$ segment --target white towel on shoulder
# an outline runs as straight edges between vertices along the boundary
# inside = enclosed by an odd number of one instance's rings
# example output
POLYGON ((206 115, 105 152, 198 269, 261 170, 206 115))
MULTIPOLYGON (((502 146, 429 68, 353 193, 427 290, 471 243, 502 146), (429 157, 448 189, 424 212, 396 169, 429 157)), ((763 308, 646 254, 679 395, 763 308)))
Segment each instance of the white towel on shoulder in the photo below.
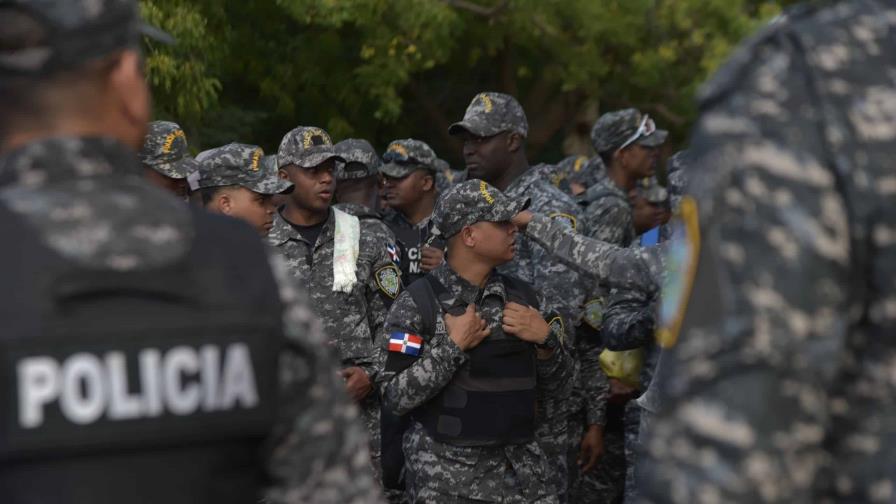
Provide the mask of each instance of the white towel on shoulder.
POLYGON ((350 293, 357 281, 357 260, 359 256, 360 232, 360 223, 359 218, 334 208, 335 220, 335 230, 333 260, 333 291, 338 292, 350 293))

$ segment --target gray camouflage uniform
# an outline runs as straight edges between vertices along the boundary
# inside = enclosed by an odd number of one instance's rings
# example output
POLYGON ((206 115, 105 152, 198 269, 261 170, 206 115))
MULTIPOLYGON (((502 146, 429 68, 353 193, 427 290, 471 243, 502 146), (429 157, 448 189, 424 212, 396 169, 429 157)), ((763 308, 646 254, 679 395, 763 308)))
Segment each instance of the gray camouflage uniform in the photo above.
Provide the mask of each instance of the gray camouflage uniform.
POLYGON ((293 184, 273 174, 263 161, 264 155, 263 150, 257 146, 245 144, 233 143, 202 152, 195 158, 199 165, 198 170, 190 174, 190 182, 192 190, 214 187, 240 186, 262 195, 284 194, 293 191, 293 184))
MULTIPOLYGON (((335 212, 332 208, 316 243, 310 243, 278 212, 274 217, 273 227, 267 238, 269 244, 274 247, 283 255, 292 274, 308 290, 315 313, 321 318, 325 332, 330 338, 342 367, 361 367, 375 385, 380 366, 378 360, 380 355, 374 343, 375 335, 379 333, 389 307, 401 289, 400 272, 394 263, 380 235, 367 226, 360 226, 359 255, 356 262, 356 281, 349 293, 334 290, 335 212)), ((282 167, 291 164, 311 168, 331 158, 339 159, 326 132, 318 128, 298 127, 285 136, 278 152, 278 161, 282 167)), ((362 412, 369 431, 374 469, 379 470, 379 393, 375 389, 361 403, 362 412)))
POLYGON ((173 179, 186 179, 188 174, 198 169, 198 163, 190 156, 186 137, 181 127, 176 123, 164 121, 154 121, 149 124, 143 147, 139 154, 140 161, 160 174, 173 179))
MULTIPOLYGON (((412 502, 460 502, 559 503, 551 463, 538 442, 487 446, 461 446, 435 441, 418 421, 413 420, 411 428, 404 436, 408 490, 412 502)), ((492 275, 482 289, 465 281, 446 263, 431 272, 447 289, 452 299, 440 301, 436 334, 425 338, 420 356, 407 368, 399 372, 384 371, 381 378, 384 382, 383 404, 397 414, 406 414, 430 400, 465 366, 469 366, 469 358, 449 337, 442 321, 444 306, 476 304, 481 317, 485 320, 493 334, 501 330, 504 306, 507 301, 505 287, 500 276, 492 275)), ((449 238, 462 227, 480 221, 506 221, 518 212, 524 202, 510 200, 485 182, 470 180, 452 188, 438 203, 433 218, 438 229, 449 238), (478 201, 484 191, 495 201, 487 206, 478 201)), ((550 358, 537 361, 538 411, 537 426, 541 428, 566 400, 572 385, 573 371, 569 356, 561 342, 564 334, 552 323, 549 338, 557 346, 550 358)), ((424 324, 419 310, 410 294, 405 291, 394 303, 386 321, 382 347, 386 353, 390 333, 394 331, 422 335, 424 324)))
MULTIPOLYGON (((563 264, 525 236, 517 238, 517 251, 515 260, 498 268, 499 272, 516 277, 532 285, 545 299, 544 311, 557 313, 562 317, 566 339, 573 341, 573 328, 581 316, 581 309, 584 299, 584 285, 578 273, 563 264)), ((485 92, 476 95, 466 110, 463 120, 452 125, 449 129, 449 134, 456 135, 466 131, 482 137, 509 131, 518 133, 525 137, 528 133, 528 122, 523 108, 514 97, 503 93, 485 92)), ((571 196, 554 186, 545 174, 546 164, 530 168, 511 183, 504 192, 509 197, 517 199, 529 199, 531 203, 530 209, 563 223, 573 231, 581 227, 578 208, 571 196)), ((556 462, 557 469, 554 478, 563 490, 560 495, 565 499, 567 475, 567 446, 569 445, 566 416, 566 411, 548 415, 549 420, 555 424, 545 424, 539 433, 545 449, 556 462)))
MULTIPOLYGON (((896 144, 896 9, 894 2, 859 0, 822 7, 806 6, 775 22, 737 50, 701 93, 701 115, 693 135, 688 191, 697 203, 702 239, 692 291, 677 345, 664 351, 654 382, 662 394, 661 407, 647 434, 645 458, 638 476, 643 496, 655 502, 893 502, 896 497, 896 349, 896 182, 892 165, 896 144)), ((669 294, 661 302, 677 312, 669 294)))

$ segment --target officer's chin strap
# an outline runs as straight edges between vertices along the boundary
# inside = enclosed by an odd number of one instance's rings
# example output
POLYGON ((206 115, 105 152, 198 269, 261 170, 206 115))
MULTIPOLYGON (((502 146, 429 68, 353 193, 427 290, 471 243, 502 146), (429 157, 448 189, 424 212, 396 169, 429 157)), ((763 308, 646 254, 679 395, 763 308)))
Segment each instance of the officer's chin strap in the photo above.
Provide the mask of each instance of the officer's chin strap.
POLYGON ((333 292, 339 292, 350 293, 357 281, 356 271, 359 254, 360 230, 360 222, 358 218, 349 214, 334 208, 335 220, 335 229, 333 259, 333 292))

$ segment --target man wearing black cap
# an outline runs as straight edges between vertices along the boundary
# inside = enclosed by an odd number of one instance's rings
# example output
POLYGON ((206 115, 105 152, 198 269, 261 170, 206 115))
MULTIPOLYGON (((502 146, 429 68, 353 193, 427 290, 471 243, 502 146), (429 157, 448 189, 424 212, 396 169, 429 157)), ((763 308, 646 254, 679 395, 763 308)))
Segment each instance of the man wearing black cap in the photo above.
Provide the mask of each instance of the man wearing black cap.
MULTIPOLYGON (((530 199, 532 211, 549 217, 574 229, 579 229, 578 208, 572 198, 549 182, 538 167, 530 168, 525 151, 528 124, 524 110, 514 97, 503 93, 485 92, 475 96, 466 110, 463 120, 450 126, 449 133, 463 139, 463 154, 470 177, 484 180, 513 198, 530 199)), ((570 334, 575 321, 580 317, 584 294, 584 286, 578 273, 563 264, 544 249, 524 236, 519 238, 517 252, 513 261, 498 267, 502 273, 515 276, 533 285, 545 298, 545 311, 559 313, 562 317, 565 331, 570 334)), ((558 423, 549 427, 541 434, 559 469, 556 478, 558 486, 566 488, 566 413, 558 412, 552 416, 558 423)))
POLYGON ((366 453, 361 428, 336 379, 317 321, 310 316, 305 297, 283 273, 283 261, 268 258, 256 235, 244 224, 197 211, 147 183, 136 151, 142 146, 149 114, 149 93, 141 70, 140 36, 145 30, 132 0, 0 1, 0 166, 0 228, 5 236, 16 236, 16 246, 4 249, 0 272, 5 288, 0 305, 2 365, 9 393, 3 395, 0 486, 8 502, 255 502, 266 485, 270 501, 360 502, 378 498, 366 466, 346 454, 366 453), (265 438, 273 432, 267 478, 260 458, 265 438))
POLYGON ((384 216, 384 220, 395 234, 400 246, 401 258, 399 263, 406 285, 409 285, 442 263, 444 259, 444 241, 431 233, 431 217, 438 196, 436 186, 437 158, 433 150, 424 142, 412 139, 404 139, 391 142, 383 156, 385 163, 382 168, 384 198, 389 207, 384 216))
POLYGON ((388 308, 401 291, 401 273, 393 261, 386 244, 355 216, 331 206, 335 185, 333 173, 337 162, 345 161, 336 152, 328 134, 320 128, 299 126, 286 134, 280 144, 277 157, 281 176, 296 185, 285 206, 274 216, 274 226, 267 241, 284 255, 292 273, 310 292, 314 310, 321 319, 340 360, 347 393, 360 405, 370 436, 374 468, 379 469, 379 394, 374 386, 381 356, 374 340, 380 332, 388 308))
POLYGON ((539 308, 541 298, 528 284, 497 272, 496 267, 514 258, 517 234, 511 220, 528 202, 511 200, 483 181, 470 180, 450 188, 437 204, 433 217, 435 227, 448 241, 447 261, 414 284, 398 298, 389 313, 381 342, 387 355, 382 376, 384 406, 397 415, 411 415, 410 430, 403 436, 408 494, 411 502, 510 502, 559 503, 550 475, 554 469, 536 440, 536 429, 546 421, 545 413, 566 399, 573 373, 569 355, 563 347, 559 325, 546 322, 539 308))

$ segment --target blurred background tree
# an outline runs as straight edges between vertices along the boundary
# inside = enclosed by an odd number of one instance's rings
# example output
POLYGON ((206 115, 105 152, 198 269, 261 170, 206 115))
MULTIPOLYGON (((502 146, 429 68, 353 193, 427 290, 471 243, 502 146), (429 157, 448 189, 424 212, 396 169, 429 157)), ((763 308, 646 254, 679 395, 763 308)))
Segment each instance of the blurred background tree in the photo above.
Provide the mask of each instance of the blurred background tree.
POLYGON ((178 121, 185 127, 195 148, 205 149, 236 140, 259 144, 272 153, 284 133, 299 124, 325 127, 336 141, 349 137, 368 138, 381 150, 391 139, 413 137, 429 142, 442 157, 460 166, 460 144, 447 135, 448 124, 460 119, 472 96, 485 89, 513 94, 522 102, 530 122, 529 153, 533 160, 554 162, 569 154, 588 154, 590 126, 601 112, 631 106, 648 112, 673 133, 673 147, 684 142, 695 113, 693 94, 738 42, 777 14, 788 1, 742 0, 252 0, 142 0, 143 15, 178 38, 177 46, 147 46, 147 73, 155 95, 157 117, 178 121))

